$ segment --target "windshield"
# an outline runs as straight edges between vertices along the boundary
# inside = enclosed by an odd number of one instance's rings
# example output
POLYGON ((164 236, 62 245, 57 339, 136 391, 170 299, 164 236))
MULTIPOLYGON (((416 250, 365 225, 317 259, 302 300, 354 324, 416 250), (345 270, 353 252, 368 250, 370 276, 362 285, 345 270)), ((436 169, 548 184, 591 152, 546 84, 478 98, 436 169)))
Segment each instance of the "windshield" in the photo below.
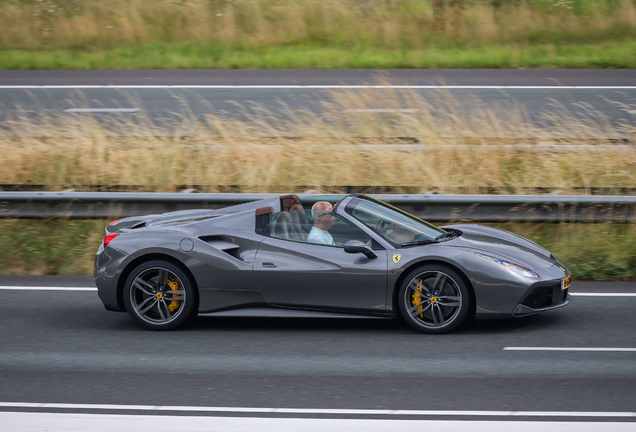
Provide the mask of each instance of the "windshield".
POLYGON ((378 200, 366 196, 362 196, 355 199, 350 202, 344 210, 395 246, 405 245, 407 243, 433 241, 446 232, 420 219, 397 208, 378 200))

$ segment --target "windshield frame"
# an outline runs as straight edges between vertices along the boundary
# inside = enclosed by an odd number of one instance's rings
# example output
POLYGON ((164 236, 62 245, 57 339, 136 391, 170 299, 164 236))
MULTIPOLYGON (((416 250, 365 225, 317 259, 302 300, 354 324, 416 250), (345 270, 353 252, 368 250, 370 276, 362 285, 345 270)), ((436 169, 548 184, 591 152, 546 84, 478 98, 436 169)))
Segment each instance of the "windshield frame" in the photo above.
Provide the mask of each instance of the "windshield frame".
POLYGON ((433 230, 436 234, 436 236, 432 236, 430 240, 433 241, 437 235, 441 235, 448 232, 430 223, 407 212, 380 200, 371 197, 366 195, 356 194, 345 204, 344 212, 351 218, 369 230, 374 234, 395 248, 399 248, 413 246, 402 246, 402 242, 397 242, 392 240, 381 234, 354 215, 353 212, 359 203, 365 201, 375 204, 389 211, 397 214, 397 219, 405 217, 416 224, 424 226, 426 229, 433 230))

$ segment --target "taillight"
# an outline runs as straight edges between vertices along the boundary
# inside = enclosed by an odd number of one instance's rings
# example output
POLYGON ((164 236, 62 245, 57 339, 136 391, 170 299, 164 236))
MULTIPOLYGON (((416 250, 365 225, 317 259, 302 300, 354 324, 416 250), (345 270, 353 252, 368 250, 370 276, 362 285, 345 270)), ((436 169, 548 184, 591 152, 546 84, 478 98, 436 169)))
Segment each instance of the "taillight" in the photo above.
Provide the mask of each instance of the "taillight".
POLYGON ((109 234, 111 235, 106 235, 103 242, 103 247, 105 248, 113 239, 119 235, 120 234, 109 234))
POLYGON ((113 225, 119 222, 121 220, 115 220, 108 224, 109 226, 112 225, 113 225))

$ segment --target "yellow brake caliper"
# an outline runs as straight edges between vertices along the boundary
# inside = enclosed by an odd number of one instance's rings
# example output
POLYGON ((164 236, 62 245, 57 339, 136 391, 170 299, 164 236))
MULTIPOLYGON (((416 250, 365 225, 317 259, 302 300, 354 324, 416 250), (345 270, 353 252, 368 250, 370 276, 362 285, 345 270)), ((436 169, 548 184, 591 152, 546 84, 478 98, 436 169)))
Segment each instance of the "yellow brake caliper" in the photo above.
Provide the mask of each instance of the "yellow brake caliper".
MULTIPOLYGON (((422 293, 422 289, 423 279, 421 279, 416 287, 416 291, 413 292, 412 297, 412 305, 416 305, 422 302, 423 296, 419 293, 422 293)), ((423 309, 423 305, 419 305, 415 310, 417 312, 422 310, 423 309)), ((421 316, 419 317, 423 318, 423 313, 419 315, 421 316)))
MULTIPOLYGON (((179 307, 180 303, 180 301, 176 300, 172 300, 168 306, 168 308, 171 313, 175 311, 179 307)), ((167 283, 171 290, 175 291, 179 290, 179 286, 178 282, 168 280, 167 283)), ((173 298, 177 298, 179 295, 175 293, 176 294, 172 294, 173 298)))

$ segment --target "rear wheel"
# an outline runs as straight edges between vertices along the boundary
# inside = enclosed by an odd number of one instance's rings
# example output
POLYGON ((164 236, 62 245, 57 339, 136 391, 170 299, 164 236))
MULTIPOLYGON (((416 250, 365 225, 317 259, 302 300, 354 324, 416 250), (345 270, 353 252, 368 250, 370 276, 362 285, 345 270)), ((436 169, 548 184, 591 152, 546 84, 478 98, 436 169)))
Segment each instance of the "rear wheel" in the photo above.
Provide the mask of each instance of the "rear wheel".
POLYGON ((459 274, 450 268, 439 265, 424 265, 411 272, 405 279, 399 291, 399 305, 402 316, 415 329, 424 333, 437 334, 449 332, 460 326, 466 319, 471 308, 471 296, 465 283, 459 274))
POLYGON ((133 270, 127 279, 124 288, 124 303, 129 314, 135 322, 148 329, 155 330, 170 330, 182 325, 196 314, 198 301, 193 285, 187 275, 177 266, 167 261, 156 260, 142 263, 133 270))

